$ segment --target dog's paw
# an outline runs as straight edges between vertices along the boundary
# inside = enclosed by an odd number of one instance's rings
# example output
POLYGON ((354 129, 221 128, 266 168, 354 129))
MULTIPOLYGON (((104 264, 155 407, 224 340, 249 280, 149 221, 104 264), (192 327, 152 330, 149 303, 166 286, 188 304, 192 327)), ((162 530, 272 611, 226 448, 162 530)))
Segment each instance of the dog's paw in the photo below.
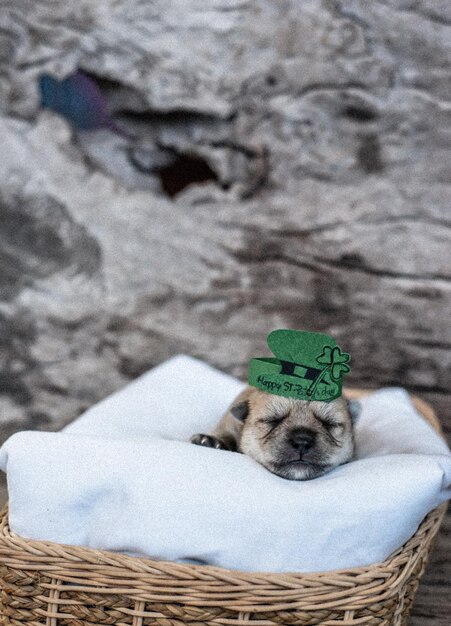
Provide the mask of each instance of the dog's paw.
POLYGON ((197 434, 192 436, 190 441, 194 444, 217 449, 228 450, 227 446, 220 440, 212 436, 204 434, 197 434))

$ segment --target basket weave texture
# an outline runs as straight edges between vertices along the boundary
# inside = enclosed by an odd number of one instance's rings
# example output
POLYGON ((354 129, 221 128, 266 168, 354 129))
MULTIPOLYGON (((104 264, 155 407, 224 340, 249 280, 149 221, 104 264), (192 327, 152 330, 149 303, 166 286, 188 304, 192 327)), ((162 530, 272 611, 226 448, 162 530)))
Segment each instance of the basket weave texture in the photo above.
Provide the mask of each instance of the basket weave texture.
MULTIPOLYGON (((180 626, 184 625, 233 626, 313 625, 332 626, 405 626, 415 593, 435 536, 445 513, 446 505, 442 505, 428 515, 410 540, 383 562, 369 566, 337 571, 306 574, 245 573, 209 566, 190 565, 136 558, 110 552, 24 539, 9 531, 7 508, 2 511, 0 522, 0 626, 154 626, 180 626)), ((414 399, 415 404, 429 422, 440 432, 440 427, 431 408, 420 400, 414 399)), ((363 393, 355 390, 347 394, 357 398, 363 393)))

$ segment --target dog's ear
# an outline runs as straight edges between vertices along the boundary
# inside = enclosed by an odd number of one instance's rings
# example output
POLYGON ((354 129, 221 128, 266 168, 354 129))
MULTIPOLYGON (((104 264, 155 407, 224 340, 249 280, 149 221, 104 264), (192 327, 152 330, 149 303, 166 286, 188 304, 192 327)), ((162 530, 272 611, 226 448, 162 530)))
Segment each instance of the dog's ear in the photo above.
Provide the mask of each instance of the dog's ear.
POLYGON ((347 400, 348 410, 350 414, 352 422, 352 424, 356 422, 361 412, 361 404, 358 400, 348 399, 347 400))
POLYGON ((237 419, 241 421, 245 420, 248 414, 249 410, 249 405, 248 401, 244 401, 237 404, 233 405, 230 409, 231 414, 237 419))

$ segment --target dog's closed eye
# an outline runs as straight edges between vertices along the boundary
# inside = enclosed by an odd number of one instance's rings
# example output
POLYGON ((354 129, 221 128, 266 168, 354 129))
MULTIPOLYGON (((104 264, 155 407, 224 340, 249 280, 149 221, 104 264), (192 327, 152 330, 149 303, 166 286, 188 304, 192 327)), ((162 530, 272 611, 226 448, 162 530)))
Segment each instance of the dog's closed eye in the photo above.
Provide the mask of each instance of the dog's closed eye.
POLYGON ((340 422, 332 419, 325 419, 327 420, 322 420, 322 422, 326 429, 331 430, 335 428, 343 428, 344 424, 340 422))
POLYGON ((258 421, 261 423, 266 424, 271 426, 275 426, 279 424, 290 415, 287 412, 286 414, 280 415, 273 415, 262 418, 258 421))

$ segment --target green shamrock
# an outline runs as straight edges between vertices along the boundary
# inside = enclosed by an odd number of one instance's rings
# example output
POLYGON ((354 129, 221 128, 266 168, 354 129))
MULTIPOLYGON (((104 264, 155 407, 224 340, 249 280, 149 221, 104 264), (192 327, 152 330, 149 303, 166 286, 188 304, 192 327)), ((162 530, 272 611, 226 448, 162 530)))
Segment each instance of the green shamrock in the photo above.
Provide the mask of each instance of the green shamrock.
POLYGON ((324 378, 327 373, 329 373, 331 380, 337 382, 340 380, 342 374, 349 372, 350 368, 347 364, 350 359, 350 355, 341 351, 339 347, 324 346, 323 351, 320 355, 316 357, 316 361, 321 364, 326 366, 318 377, 311 384, 307 391, 307 395, 312 396, 317 386, 324 378))
POLYGON ((269 393, 286 397, 292 397, 297 399, 330 401, 340 396, 342 376, 350 371, 349 362, 351 357, 342 351, 331 336, 321 333, 288 329, 277 329, 268 334, 267 343, 275 358, 252 358, 249 365, 249 384, 269 393))
POLYGON ((338 381, 342 375, 349 372, 350 368, 347 364, 350 359, 350 355, 341 351, 341 349, 337 346, 332 348, 329 346, 324 346, 322 354, 315 358, 318 363, 326 365, 331 377, 333 381, 338 381))

